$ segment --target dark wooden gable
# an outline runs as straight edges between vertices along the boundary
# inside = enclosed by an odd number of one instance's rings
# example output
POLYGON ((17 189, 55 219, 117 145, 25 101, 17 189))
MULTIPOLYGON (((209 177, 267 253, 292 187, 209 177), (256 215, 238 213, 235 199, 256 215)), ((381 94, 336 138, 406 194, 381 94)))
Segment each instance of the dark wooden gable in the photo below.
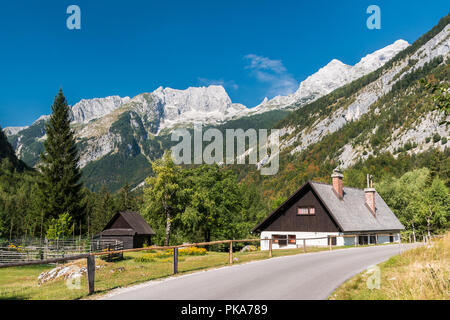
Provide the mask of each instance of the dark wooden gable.
POLYGON ((112 229, 133 229, 132 227, 120 213, 116 213, 113 217, 108 223, 103 230, 112 229))
POLYGON ((300 189, 253 230, 254 232, 271 231, 287 231, 310 232, 338 232, 341 230, 333 218, 328 211, 323 202, 308 182, 300 188, 300 189), (298 215, 297 212, 299 207, 314 207, 315 211, 315 215, 298 215))

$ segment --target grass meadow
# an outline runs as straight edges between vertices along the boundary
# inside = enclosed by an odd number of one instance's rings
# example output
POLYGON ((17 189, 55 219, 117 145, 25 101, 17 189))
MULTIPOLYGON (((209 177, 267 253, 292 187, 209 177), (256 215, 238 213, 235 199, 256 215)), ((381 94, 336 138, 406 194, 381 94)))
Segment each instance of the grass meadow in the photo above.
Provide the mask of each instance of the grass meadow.
POLYGON ((381 278, 379 289, 375 288, 369 289, 367 282, 371 274, 366 272, 360 273, 346 282, 341 286, 330 296, 329 300, 450 300, 450 232, 443 237, 432 241, 431 244, 418 247, 404 252, 391 258, 385 262, 379 265, 381 278))
MULTIPOLYGON (((155 255, 153 250, 145 251, 124 253, 124 259, 116 262, 105 262, 96 256, 96 264, 97 268, 95 274, 95 295, 88 296, 87 279, 85 274, 81 280, 81 285, 79 289, 69 289, 64 279, 58 279, 43 284, 39 286, 37 278, 41 273, 52 269, 56 265, 44 265, 6 268, 0 269, 0 299, 7 300, 13 299, 28 300, 50 300, 95 298, 115 288, 125 287, 151 280, 173 276, 173 259, 162 254, 160 258, 146 260, 141 258, 151 255, 155 255)), ((187 255, 179 257, 178 269, 179 275, 229 265, 229 252, 207 252, 203 255, 187 255)), ((252 252, 233 252, 233 263, 237 264, 270 258, 268 251, 256 251, 252 252)), ((299 254, 303 254, 303 248, 298 249, 274 250, 273 257, 299 254)), ((84 259, 66 264, 66 265, 75 264, 81 267, 87 266, 84 259)), ((313 252, 328 250, 328 248, 316 248, 308 247, 306 252, 313 252)))

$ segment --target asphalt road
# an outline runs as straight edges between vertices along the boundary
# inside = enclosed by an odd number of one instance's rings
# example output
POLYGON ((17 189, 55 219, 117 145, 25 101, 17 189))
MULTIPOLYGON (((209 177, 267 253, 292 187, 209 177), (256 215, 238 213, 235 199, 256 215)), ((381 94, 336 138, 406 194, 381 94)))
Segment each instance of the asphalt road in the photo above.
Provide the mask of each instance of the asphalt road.
POLYGON ((279 300, 302 299, 325 299, 341 284, 351 277, 371 266, 386 260, 411 246, 412 245, 394 245, 353 248, 281 257, 231 266, 174 277, 159 281, 153 281, 132 287, 116 290, 103 299, 128 300, 226 300, 252 300, 256 299, 279 300))

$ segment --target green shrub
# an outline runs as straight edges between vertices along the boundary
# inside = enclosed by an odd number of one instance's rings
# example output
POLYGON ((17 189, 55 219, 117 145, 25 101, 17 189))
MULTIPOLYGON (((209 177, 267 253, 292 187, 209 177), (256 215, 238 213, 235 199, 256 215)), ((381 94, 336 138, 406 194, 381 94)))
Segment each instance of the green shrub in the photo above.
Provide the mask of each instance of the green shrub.
POLYGON ((441 140, 441 136, 437 133, 433 135, 433 142, 436 143, 440 141, 441 140))
POLYGON ((102 255, 101 254, 100 259, 107 262, 114 262, 123 260, 123 253, 113 253, 115 254, 102 255))
POLYGON ((413 148, 413 144, 412 146, 411 142, 407 142, 404 146, 405 151, 408 151, 412 149, 413 148))
POLYGON ((144 255, 140 257, 137 257, 133 260, 136 262, 140 263, 155 262, 156 260, 155 258, 151 257, 148 255, 144 255))

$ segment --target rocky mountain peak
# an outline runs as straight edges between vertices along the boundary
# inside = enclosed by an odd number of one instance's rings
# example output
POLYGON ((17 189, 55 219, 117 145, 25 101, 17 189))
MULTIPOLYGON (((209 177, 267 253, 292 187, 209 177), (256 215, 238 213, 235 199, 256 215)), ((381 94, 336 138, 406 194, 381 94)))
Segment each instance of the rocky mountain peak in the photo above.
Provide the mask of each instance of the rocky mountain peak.
POLYGON ((130 101, 129 97, 122 98, 118 96, 110 96, 105 98, 83 99, 71 108, 71 121, 75 123, 86 123, 90 121, 104 116, 119 108, 126 103, 130 101))
POLYGON ((372 72, 380 67, 385 63, 391 59, 397 54, 404 49, 410 45, 407 41, 401 39, 396 41, 392 44, 374 52, 370 54, 361 59, 354 67, 356 70, 360 69, 364 70, 368 72, 372 72))
POLYGON ((153 95, 158 98, 161 102, 165 104, 166 111, 171 112, 182 113, 191 111, 206 112, 206 113, 215 111, 224 112, 230 107, 232 103, 230 98, 222 86, 212 85, 207 87, 190 87, 184 90, 181 90, 169 88, 159 88, 153 92, 153 95))

